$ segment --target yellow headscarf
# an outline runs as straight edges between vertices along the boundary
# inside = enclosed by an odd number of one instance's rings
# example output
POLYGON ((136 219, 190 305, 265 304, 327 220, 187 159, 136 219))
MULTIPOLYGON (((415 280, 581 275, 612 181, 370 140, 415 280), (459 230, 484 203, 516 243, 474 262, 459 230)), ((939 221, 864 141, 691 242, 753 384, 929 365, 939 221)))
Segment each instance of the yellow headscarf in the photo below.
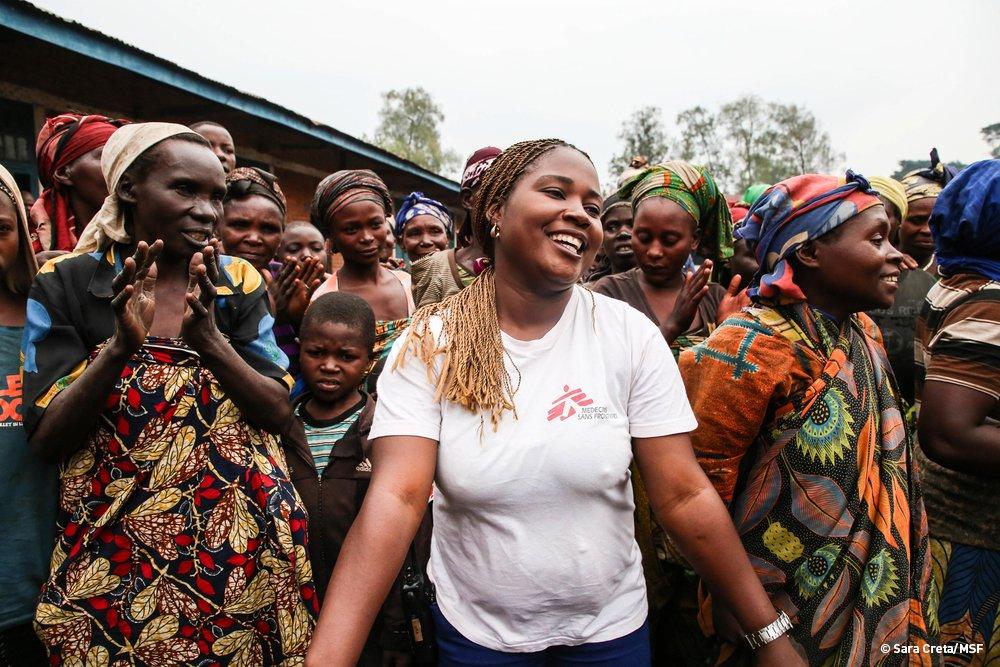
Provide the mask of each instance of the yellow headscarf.
POLYGON ((906 218, 908 211, 908 202, 906 189, 902 183, 890 177, 872 176, 868 180, 874 190, 887 199, 898 209, 901 221, 906 218))
POLYGON ((173 136, 192 133, 191 128, 173 123, 152 122, 125 125, 114 132, 103 148, 101 166, 109 193, 100 210, 86 227, 76 247, 76 252, 91 252, 101 249, 114 242, 126 243, 131 240, 125 226, 125 217, 116 194, 116 189, 121 177, 137 158, 154 145, 173 136))

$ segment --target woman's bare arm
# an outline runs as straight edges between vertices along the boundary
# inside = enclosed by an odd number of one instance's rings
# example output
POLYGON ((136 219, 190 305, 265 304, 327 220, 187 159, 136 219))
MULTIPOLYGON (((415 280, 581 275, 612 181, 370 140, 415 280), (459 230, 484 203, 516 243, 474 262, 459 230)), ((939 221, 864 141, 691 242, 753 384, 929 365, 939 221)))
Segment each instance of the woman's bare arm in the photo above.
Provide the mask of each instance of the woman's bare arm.
POLYGON ((918 427, 920 446, 929 458, 942 466, 971 474, 1000 476, 1000 429, 994 424, 987 423, 987 418, 996 411, 997 400, 987 393, 953 383, 929 379, 924 385, 918 427))
POLYGON ((321 615, 306 659, 309 667, 350 667, 356 664, 375 618, 401 568, 406 554, 428 505, 437 459, 437 442, 423 437, 395 436, 376 439, 373 444, 373 473, 371 483, 360 512, 346 538, 328 587, 321 615))
MULTIPOLYGON (((778 614, 753 569, 725 506, 695 458, 688 435, 683 434, 664 437, 633 439, 634 455, 656 517, 700 576, 704 579, 712 593, 733 615, 745 633, 756 631, 776 620, 778 614)), ((769 664, 794 665, 803 664, 787 639, 783 637, 757 650, 757 658, 769 664)))

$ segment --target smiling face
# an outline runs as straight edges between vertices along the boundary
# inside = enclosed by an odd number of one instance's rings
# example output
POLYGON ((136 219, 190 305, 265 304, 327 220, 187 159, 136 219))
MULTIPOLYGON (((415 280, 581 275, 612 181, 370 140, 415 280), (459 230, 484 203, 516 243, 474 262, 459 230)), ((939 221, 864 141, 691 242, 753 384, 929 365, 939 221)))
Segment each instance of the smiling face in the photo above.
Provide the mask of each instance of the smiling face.
POLYGON ((194 253, 203 249, 212 236, 214 227, 224 214, 222 202, 226 191, 225 176, 219 162, 206 146, 186 140, 168 139, 148 150, 156 151, 147 175, 132 182, 131 177, 123 176, 118 186, 118 195, 131 209, 135 241, 145 241, 150 244, 159 238, 164 241, 163 256, 188 261, 194 253))
MULTIPOLYGON (((889 241, 890 225, 883 206, 879 205, 867 209, 831 232, 815 240, 813 249, 805 253, 808 257, 803 268, 795 267, 796 283, 801 286, 809 301, 841 318, 852 313, 891 307, 897 289, 902 257, 889 241), (799 270, 804 272, 802 283, 798 281, 799 270), (813 285, 807 292, 806 285, 813 285)), ((797 253, 797 260, 803 261, 797 253)))
POLYGON ((195 131, 207 140, 210 144, 213 152, 222 165, 225 173, 231 172, 236 167, 236 153, 233 139, 228 130, 221 126, 208 123, 197 125, 195 131))
POLYGON ((330 247, 332 251, 341 253, 345 263, 357 266, 370 266, 378 263, 380 252, 386 236, 385 212, 381 205, 369 200, 362 200, 347 205, 338 210, 330 221, 329 233, 330 247))
POLYGON ((908 203, 908 212, 899 229, 899 242, 900 250, 910 255, 920 263, 924 265, 935 251, 934 241, 929 228, 929 220, 936 198, 932 197, 926 197, 908 203))
POLYGON ((341 322, 313 322, 301 332, 300 353, 300 367, 303 381, 315 398, 320 402, 330 404, 335 402, 360 385, 371 363, 371 349, 365 345, 364 337, 358 327, 341 322))
POLYGON ((441 221, 430 215, 418 215, 408 221, 403 229, 401 240, 403 248, 411 262, 416 261, 431 254, 447 248, 448 244, 447 230, 441 221))
POLYGON ((326 271, 329 264, 324 240, 319 230, 309 222, 300 222, 288 226, 283 235, 276 255, 278 260, 283 262, 289 257, 301 262, 309 258, 318 259, 326 271))
POLYGON ((387 218, 386 223, 386 235, 385 240, 382 245, 381 250, 379 255, 380 261, 387 261, 394 256, 396 244, 396 240, 394 232, 394 223, 391 218, 387 218))
POLYGON ((495 245, 496 280, 509 281, 535 293, 561 292, 573 286, 591 264, 601 244, 602 236, 600 217, 602 201, 597 173, 592 163, 576 149, 560 147, 543 154, 522 174, 499 210, 489 212, 488 217, 501 231, 495 245))
POLYGON ((254 194, 238 199, 229 200, 225 203, 223 220, 218 226, 218 233, 226 254, 239 257, 249 262, 259 270, 265 268, 275 256, 282 239, 283 215, 276 203, 266 197, 254 194))
POLYGON ((675 202, 661 197, 650 197, 640 203, 636 211, 631 242, 637 263, 647 281, 652 285, 663 286, 682 280, 681 272, 691 253, 697 250, 699 240, 695 230, 695 222, 691 215, 675 202))
POLYGON ((636 261, 631 242, 633 230, 633 218, 631 206, 620 205, 613 208, 603 216, 603 240, 602 249, 604 254, 611 263, 614 272, 618 273, 634 268, 636 261))

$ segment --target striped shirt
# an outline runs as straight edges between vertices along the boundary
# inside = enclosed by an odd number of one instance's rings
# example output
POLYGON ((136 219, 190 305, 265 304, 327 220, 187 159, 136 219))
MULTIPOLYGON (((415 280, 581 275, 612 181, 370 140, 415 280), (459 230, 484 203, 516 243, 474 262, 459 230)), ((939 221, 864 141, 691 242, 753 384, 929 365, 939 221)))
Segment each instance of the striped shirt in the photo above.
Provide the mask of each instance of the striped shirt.
POLYGON ((339 415, 331 419, 321 420, 314 418, 308 411, 306 407, 307 401, 302 401, 297 410, 297 414, 303 423, 307 442, 315 464, 318 475, 322 476, 335 446, 346 434, 358 419, 366 401, 364 397, 358 403, 339 415))
MULTIPOLYGON (((959 385, 989 395, 1000 402, 1000 307, 1000 283, 978 275, 960 274, 942 280, 931 288, 917 323, 915 346, 917 406, 921 401, 925 381, 929 380, 959 385)), ((931 537, 988 549, 1000 550, 1000 503, 983 501, 1000 497, 1000 480, 947 469, 931 461, 918 450, 931 537)), ((998 401, 986 422, 996 425, 1000 410, 998 401)))

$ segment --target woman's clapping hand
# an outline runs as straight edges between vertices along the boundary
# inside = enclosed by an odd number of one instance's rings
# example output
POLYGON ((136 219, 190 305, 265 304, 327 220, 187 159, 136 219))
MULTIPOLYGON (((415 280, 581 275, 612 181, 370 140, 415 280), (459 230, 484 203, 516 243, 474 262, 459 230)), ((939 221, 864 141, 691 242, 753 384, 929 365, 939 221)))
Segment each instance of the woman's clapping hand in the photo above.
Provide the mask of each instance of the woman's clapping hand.
POLYGON ((111 346, 119 345, 126 353, 131 354, 141 347, 153 322, 155 305, 156 261, 162 250, 163 242, 158 239, 150 246, 144 242, 139 242, 133 255, 124 260, 123 267, 112 283, 113 296, 112 303, 115 319, 115 332, 112 338, 111 346))

